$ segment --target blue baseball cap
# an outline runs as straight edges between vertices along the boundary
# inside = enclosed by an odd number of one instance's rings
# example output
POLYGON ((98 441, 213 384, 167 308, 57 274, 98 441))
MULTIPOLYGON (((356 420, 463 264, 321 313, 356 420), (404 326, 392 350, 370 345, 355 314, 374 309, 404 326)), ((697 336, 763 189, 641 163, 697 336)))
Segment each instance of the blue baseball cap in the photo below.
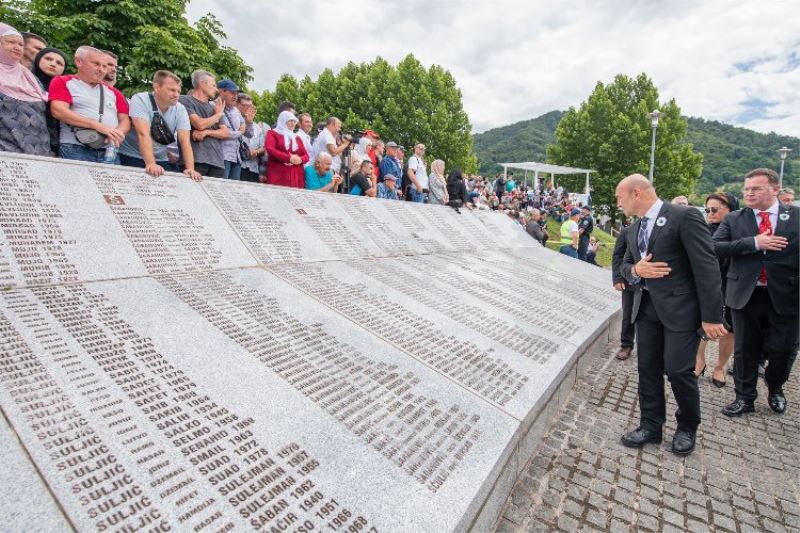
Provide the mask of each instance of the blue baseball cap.
POLYGON ((574 216, 582 214, 581 213, 581 209, 577 208, 573 208, 570 212, 570 216, 574 216))
POLYGON ((217 87, 219 89, 237 92, 239 91, 239 87, 230 79, 224 79, 218 82, 217 87))

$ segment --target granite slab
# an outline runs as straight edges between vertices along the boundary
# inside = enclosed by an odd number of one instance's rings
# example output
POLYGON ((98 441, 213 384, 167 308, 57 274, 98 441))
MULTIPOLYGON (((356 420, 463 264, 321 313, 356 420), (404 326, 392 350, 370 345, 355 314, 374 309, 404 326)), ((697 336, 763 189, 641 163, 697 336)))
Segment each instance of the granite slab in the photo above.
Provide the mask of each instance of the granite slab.
MULTIPOLYGON (((502 299, 514 296, 513 291, 500 292, 496 298, 474 279, 462 279, 458 269, 448 272, 440 265, 425 264, 428 258, 415 257, 285 265, 275 265, 271 271, 308 294, 452 380, 454 384, 467 388, 519 420, 524 420, 551 382, 571 360, 582 343, 589 340, 608 321, 608 315, 570 322, 568 333, 564 324, 555 319, 549 322, 523 308, 517 313, 502 299), (471 294, 465 287, 475 286, 471 294)), ((560 302, 554 298, 549 303, 556 310, 560 302)), ((523 293, 525 286, 517 282, 515 287, 523 293)), ((564 319, 569 313, 554 316, 564 319)))
POLYGON ((156 179, 134 169, 0 153, 0 409, 0 443, 7 466, 0 515, 5 524, 31 523, 25 530, 131 530, 404 531, 461 531, 490 522, 535 443, 533 419, 556 407, 578 358, 604 333, 619 304, 607 271, 543 249, 506 215, 290 189, 208 178, 197 184, 175 173, 156 179))
POLYGON ((510 453, 518 422, 489 403, 374 336, 264 270, 247 270, 112 281, 13 291, 0 296, 0 362, 4 378, 0 390, 0 403, 72 523, 80 530, 128 527, 193 529, 197 527, 263 529, 301 526, 339 530, 422 531, 463 529, 476 514, 510 453))
POLYGON ((256 262, 216 209, 200 185, 176 174, 154 179, 138 169, 20 156, 11 157, 1 156, 0 164, 0 287, 21 287, 140 276, 247 266, 256 262))
POLYGON ((19 531, 49 533, 57 531, 69 531, 71 527, 52 494, 30 460, 25 449, 4 416, 0 416, 0 481, 0 487, 4 487, 0 501, 0 523, 4 531, 15 532, 19 531))
POLYGON ((265 265, 332 260, 347 258, 367 257, 379 255, 379 251, 372 242, 366 240, 337 200, 338 195, 250 183, 234 183, 208 179, 203 185, 220 210, 260 263, 265 265))

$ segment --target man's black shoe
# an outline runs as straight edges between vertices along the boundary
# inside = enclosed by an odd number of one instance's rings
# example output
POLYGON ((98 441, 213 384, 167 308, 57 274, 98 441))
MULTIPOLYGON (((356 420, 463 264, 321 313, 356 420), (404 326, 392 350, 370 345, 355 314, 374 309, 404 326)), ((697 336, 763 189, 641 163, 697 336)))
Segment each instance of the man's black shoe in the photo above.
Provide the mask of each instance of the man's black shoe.
POLYGON ((640 448, 649 443, 661 443, 662 439, 662 431, 655 431, 638 427, 638 428, 623 435, 621 441, 627 447, 640 448))
POLYGON ((694 450, 695 444, 695 432, 683 430, 677 430, 673 438, 672 445, 672 452, 677 455, 684 456, 689 455, 694 450))
POLYGON ((780 414, 784 412, 786 408, 786 399, 783 393, 782 389, 778 388, 769 392, 768 399, 768 403, 771 409, 775 412, 780 414))
POLYGON ((737 417, 742 415, 746 413, 754 412, 755 410, 754 403, 739 399, 736 400, 722 409, 722 413, 729 417, 737 417))

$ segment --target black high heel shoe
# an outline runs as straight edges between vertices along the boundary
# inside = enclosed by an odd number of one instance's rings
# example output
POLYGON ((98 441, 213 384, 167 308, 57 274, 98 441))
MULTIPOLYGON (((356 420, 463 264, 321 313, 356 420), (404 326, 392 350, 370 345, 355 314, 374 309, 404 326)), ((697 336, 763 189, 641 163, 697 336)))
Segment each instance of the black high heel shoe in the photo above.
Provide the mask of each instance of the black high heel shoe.
POLYGON ((707 363, 703 368, 699 374, 695 373, 695 377, 698 378, 704 375, 707 368, 707 363))

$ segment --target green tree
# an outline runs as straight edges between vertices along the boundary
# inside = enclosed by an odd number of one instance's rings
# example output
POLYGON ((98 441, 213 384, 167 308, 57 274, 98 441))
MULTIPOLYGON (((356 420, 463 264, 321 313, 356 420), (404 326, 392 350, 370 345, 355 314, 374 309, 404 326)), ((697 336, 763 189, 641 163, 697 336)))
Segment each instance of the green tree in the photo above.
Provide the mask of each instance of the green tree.
MULTIPOLYGON (((691 144, 683 143, 687 130, 687 123, 674 99, 664 103, 659 103, 658 92, 651 80, 643 73, 635 78, 619 75, 608 85, 598 82, 592 94, 578 109, 571 107, 563 117, 556 130, 556 144, 547 147, 548 162, 597 170, 592 176, 593 199, 596 204, 610 206, 610 216, 616 217, 615 187, 620 179, 632 173, 648 174, 651 139, 650 110, 659 109, 662 113, 657 132, 654 179, 654 184, 661 198, 671 198, 678 195, 688 195, 694 191, 695 182, 702 172, 703 155, 695 152, 691 144)), ((581 178, 567 178, 559 180, 573 190, 582 190, 581 178)))
POLYGON ((46 38, 49 45, 61 48, 70 58, 76 47, 86 44, 111 51, 119 56, 118 87, 128 94, 147 88, 153 73, 160 69, 170 70, 183 79, 187 88, 192 70, 201 68, 213 72, 219 77, 230 78, 244 87, 252 78, 252 70, 234 49, 221 45, 220 40, 226 37, 218 20, 209 14, 203 17, 194 25, 189 24, 185 17, 186 0, 11 0, 0 6, 0 18, 22 31, 32 31, 46 38))
POLYGON ((292 101, 299 112, 309 112, 317 123, 332 115, 343 120, 345 130, 370 128, 379 132, 384 139, 393 140, 409 148, 420 141, 427 146, 428 159, 442 158, 449 169, 461 168, 468 172, 476 171, 477 163, 472 144, 471 126, 462 104, 462 96, 451 74, 440 66, 434 65, 427 69, 412 55, 407 55, 396 67, 379 57, 374 62, 361 64, 349 63, 336 73, 329 69, 322 71, 315 81, 307 77, 300 81, 287 73, 280 77, 274 90, 253 95, 259 110, 259 117, 267 123, 274 123, 277 106, 283 99, 292 101))

